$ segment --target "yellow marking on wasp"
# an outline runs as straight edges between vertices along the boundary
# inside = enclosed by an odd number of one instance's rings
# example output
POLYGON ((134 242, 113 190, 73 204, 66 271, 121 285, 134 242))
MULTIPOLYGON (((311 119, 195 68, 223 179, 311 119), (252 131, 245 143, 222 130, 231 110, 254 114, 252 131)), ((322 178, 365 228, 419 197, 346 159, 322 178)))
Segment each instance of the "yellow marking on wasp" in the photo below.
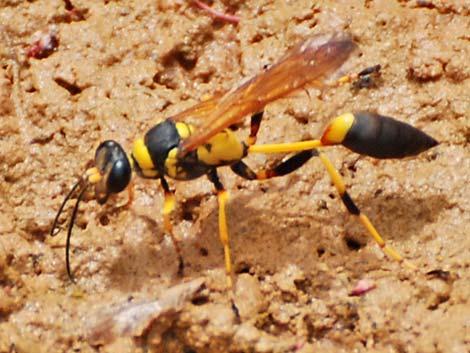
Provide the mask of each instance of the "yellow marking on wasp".
POLYGON ((243 158, 244 154, 244 145, 238 140, 233 131, 226 129, 219 133, 218 133, 212 137, 205 143, 197 148, 197 154, 198 160, 206 164, 206 165, 219 166, 231 161, 237 161, 243 158))
POLYGON ((249 146, 253 146, 256 142, 257 138, 253 136, 249 136, 246 141, 246 144, 249 146))
POLYGON ((135 140, 133 147, 132 154, 141 170, 144 176, 149 177, 158 177, 159 175, 158 171, 156 170, 147 147, 146 146, 143 139, 140 138, 135 140))
POLYGON ((169 151, 169 152, 167 157, 165 161, 165 170, 166 174, 172 178, 177 179, 185 179, 187 175, 186 171, 177 165, 180 160, 177 156, 178 154, 178 148, 176 147, 169 151))
POLYGON ((163 217, 164 215, 164 225, 165 229, 168 234, 172 234, 172 225, 169 217, 174 208, 175 208, 176 202, 174 195, 171 193, 165 193, 164 198, 163 217))
POLYGON ((347 113, 337 117, 332 120, 325 130, 324 134, 322 135, 321 142, 325 145, 332 145, 339 144, 343 142, 347 134, 354 122, 355 118, 352 113, 347 113))
POLYGON ((153 169, 155 167, 152 160, 148 150, 143 139, 141 138, 137 138, 134 143, 132 154, 138 163, 139 167, 143 170, 153 169))
POLYGON ((188 124, 181 122, 177 122, 175 125, 176 128, 179 136, 183 139, 188 138, 193 132, 194 131, 194 127, 188 124))

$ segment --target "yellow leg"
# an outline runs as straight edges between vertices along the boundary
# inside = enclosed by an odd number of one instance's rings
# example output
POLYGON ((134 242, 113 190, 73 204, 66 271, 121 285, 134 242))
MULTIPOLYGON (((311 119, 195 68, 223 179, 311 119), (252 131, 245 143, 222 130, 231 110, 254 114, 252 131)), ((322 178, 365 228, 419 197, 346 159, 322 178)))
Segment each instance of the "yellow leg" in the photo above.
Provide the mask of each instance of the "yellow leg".
POLYGON ((170 189, 165 179, 162 178, 161 181, 164 191, 164 205, 163 209, 164 227, 166 233, 170 235, 176 252, 177 252, 179 262, 178 273, 181 275, 184 269, 184 264, 180 244, 180 240, 174 235, 171 221, 170 216, 176 205, 176 201, 175 197, 173 193, 170 189))
POLYGON ((233 288, 233 284, 232 275, 233 277, 232 269, 232 265, 230 249, 229 240, 229 236, 226 218, 225 206, 229 196, 228 192, 226 190, 218 191, 219 217, 219 234, 220 240, 223 246, 224 252, 226 273, 227 279, 227 285, 229 288, 233 288))
POLYGON ((303 151, 308 150, 312 150, 324 146, 320 140, 309 140, 307 141, 296 142, 290 143, 272 144, 256 145, 249 146, 248 151, 250 153, 287 153, 303 151))
POLYGON ((165 231, 174 238, 173 236, 173 232, 172 225, 170 218, 171 213, 174 209, 176 204, 176 201, 174 196, 173 193, 169 192, 165 192, 164 197, 164 205, 163 209, 164 225, 165 231))
POLYGON ((218 180, 217 174, 215 180, 211 179, 217 187, 218 194, 219 214, 219 237, 224 249, 225 264, 226 274, 227 286, 230 290, 230 297, 231 305, 236 317, 239 318, 239 311, 237 306, 235 303, 235 298, 233 278, 232 265, 231 257, 229 236, 226 218, 226 214, 225 209, 226 203, 229 197, 229 193, 225 189, 221 188, 221 184, 218 180))
POLYGON ((380 235, 367 216, 361 212, 359 208, 355 204, 348 193, 345 185, 340 175, 326 155, 320 152, 319 156, 343 202, 350 213, 358 217, 361 222, 380 247, 384 253, 400 263, 402 263, 409 268, 413 270, 419 271, 418 267, 411 262, 405 259, 392 247, 386 244, 384 240, 380 235))
POLYGON ((230 249, 230 245, 225 206, 229 196, 228 192, 224 188, 218 177, 217 173, 215 168, 207 174, 209 179, 214 185, 217 191, 218 200, 219 208, 219 237, 224 249, 225 264, 227 283, 228 287, 233 290, 233 277, 231 256, 230 249))

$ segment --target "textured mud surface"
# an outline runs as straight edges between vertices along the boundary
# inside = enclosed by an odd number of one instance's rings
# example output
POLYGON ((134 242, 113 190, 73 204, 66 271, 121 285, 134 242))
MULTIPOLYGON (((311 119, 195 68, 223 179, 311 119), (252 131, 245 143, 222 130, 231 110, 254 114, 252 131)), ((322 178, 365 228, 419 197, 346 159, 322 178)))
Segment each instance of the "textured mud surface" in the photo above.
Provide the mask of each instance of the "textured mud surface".
MULTIPOLYGON (((470 352, 470 94, 470 7, 467 1, 248 1, 215 1, 211 8, 240 17, 239 24, 216 20, 191 1, 44 1, 1 1, 0 16, 0 169, 0 352, 123 352, 141 350, 164 352, 470 352), (174 230, 182 240, 186 268, 183 277, 177 276, 177 262, 171 240, 163 235, 162 194, 157 181, 135 179, 135 200, 129 209, 115 208, 125 195, 100 206, 93 201, 82 203, 72 241, 71 264, 79 283, 73 286, 66 277, 64 253, 65 231, 53 239, 48 233, 61 201, 93 155, 100 140, 117 139, 126 149, 159 119, 172 115, 207 97, 230 88, 276 61, 287 49, 307 35, 338 30, 350 32, 363 52, 352 71, 380 63, 383 72, 375 87, 355 91, 346 85, 321 92, 308 88, 268 106, 259 136, 260 144, 318 137, 327 120, 346 111, 371 110, 414 124, 441 142, 439 146, 413 159, 378 161, 335 148, 326 151, 345 179, 351 194, 390 244, 430 275, 416 274, 385 257, 360 224, 346 212, 319 161, 313 160, 292 175, 264 182, 247 182, 222 169, 221 177, 231 196, 227 212, 237 282, 235 296, 241 318, 235 319, 225 285, 223 253, 217 234, 217 199, 207 178, 173 184, 179 203, 173 215, 174 230), (358 281, 368 278, 375 288, 360 296, 350 296, 358 281)), ((271 164, 283 156, 254 155, 246 160, 254 169, 271 164)), ((238 132, 246 136, 246 125, 238 132)))

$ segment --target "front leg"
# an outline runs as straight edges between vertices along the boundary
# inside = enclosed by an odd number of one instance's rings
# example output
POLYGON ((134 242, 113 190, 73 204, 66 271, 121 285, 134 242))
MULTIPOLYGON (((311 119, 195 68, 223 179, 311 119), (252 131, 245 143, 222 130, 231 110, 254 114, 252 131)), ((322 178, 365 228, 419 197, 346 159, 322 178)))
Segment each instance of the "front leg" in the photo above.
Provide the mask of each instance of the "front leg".
POLYGON ((176 203, 174 192, 170 190, 169 186, 165 178, 161 176, 160 180, 162 186, 164 190, 164 205, 163 209, 164 227, 166 233, 170 235, 176 252, 179 260, 178 273, 180 275, 182 275, 184 270, 184 263, 181 250, 180 244, 180 240, 174 235, 173 230, 172 224, 170 218, 171 212, 174 210, 176 203))

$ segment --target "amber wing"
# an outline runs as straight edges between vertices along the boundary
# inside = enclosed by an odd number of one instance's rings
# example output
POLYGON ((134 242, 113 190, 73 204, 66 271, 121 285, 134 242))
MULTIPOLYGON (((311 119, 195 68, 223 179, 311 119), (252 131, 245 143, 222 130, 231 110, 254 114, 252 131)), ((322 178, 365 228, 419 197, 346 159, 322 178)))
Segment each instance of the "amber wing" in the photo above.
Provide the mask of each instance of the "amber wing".
POLYGON ((328 35, 316 35, 306 39, 294 47, 278 62, 262 73, 254 77, 235 89, 223 95, 204 101, 174 117, 176 119, 193 115, 208 114, 203 122, 189 138, 183 141, 180 153, 191 151, 225 128, 239 121, 249 114, 261 111, 268 103, 283 97, 307 84, 322 87, 328 78, 338 70, 356 48, 356 44, 352 40, 349 34, 342 32, 338 32, 328 35))

